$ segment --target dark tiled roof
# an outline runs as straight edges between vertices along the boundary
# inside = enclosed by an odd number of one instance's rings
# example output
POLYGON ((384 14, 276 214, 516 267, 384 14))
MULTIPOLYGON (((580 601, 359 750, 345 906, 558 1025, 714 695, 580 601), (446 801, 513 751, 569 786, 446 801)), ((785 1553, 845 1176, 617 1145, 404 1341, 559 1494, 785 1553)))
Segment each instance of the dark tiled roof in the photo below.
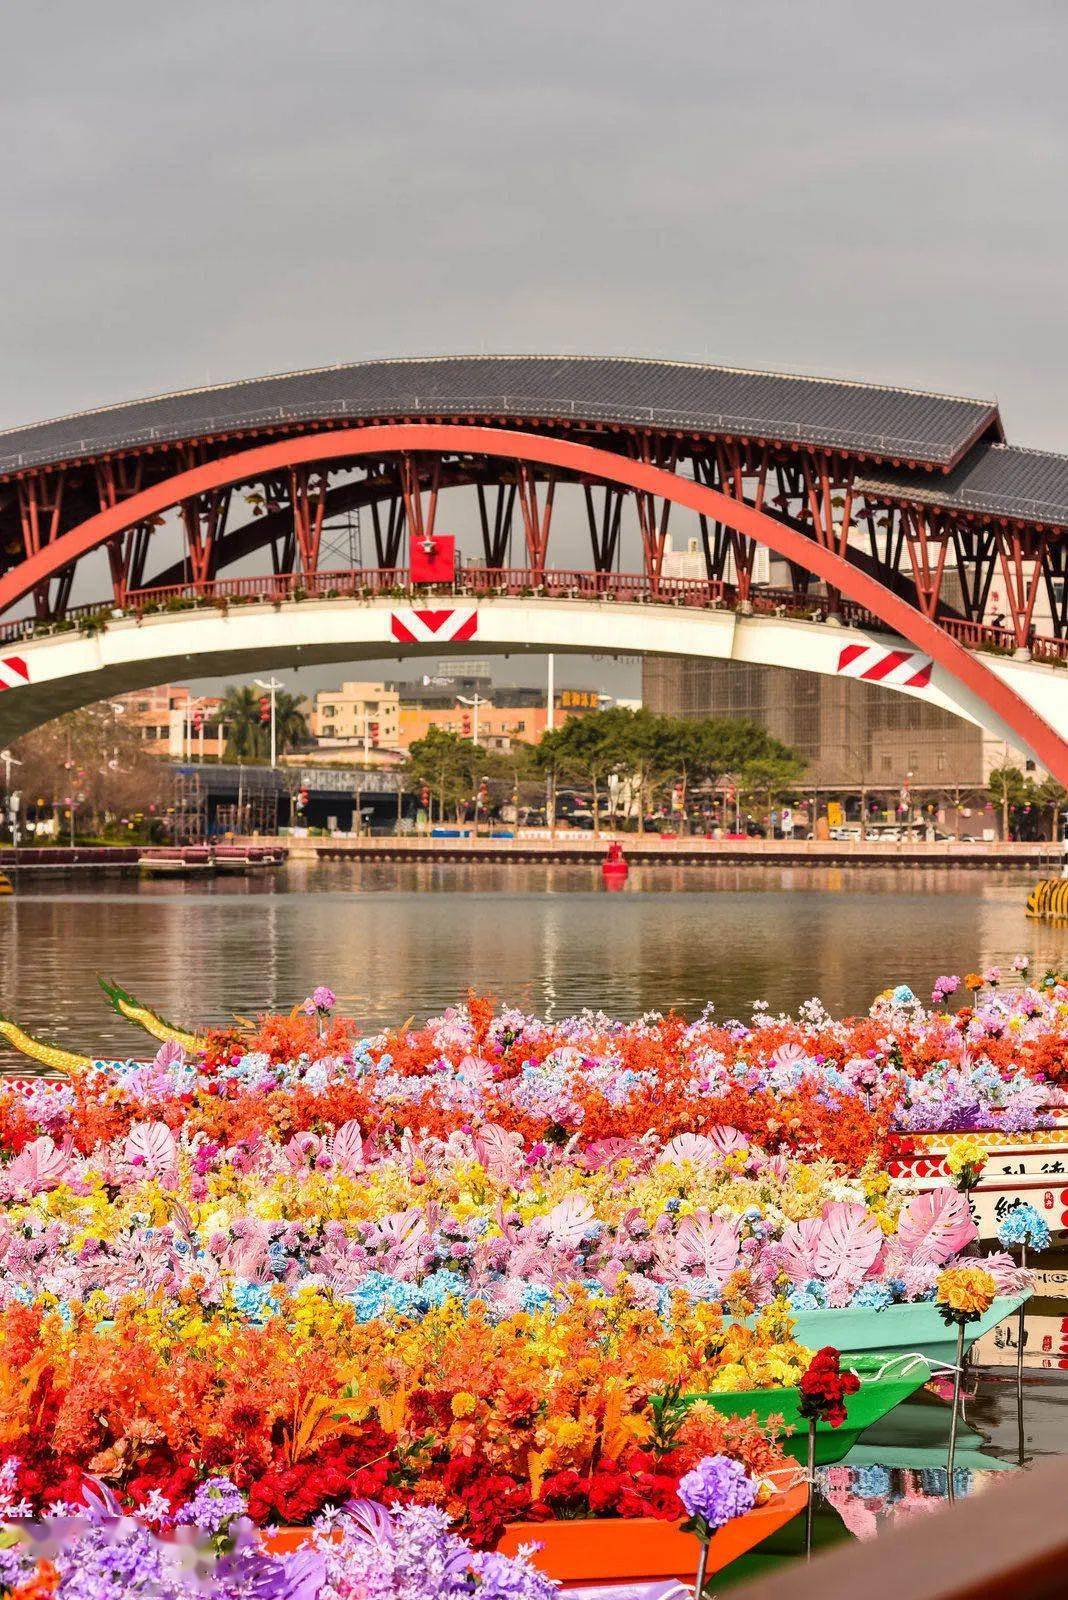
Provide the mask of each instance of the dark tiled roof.
POLYGON ((936 475, 895 470, 878 471, 861 477, 856 488, 881 498, 904 499, 977 514, 1068 527, 1068 456, 1042 452, 1008 445, 980 443, 958 466, 946 474, 936 475))
POLYGON ((556 356, 480 356, 361 362, 166 395, 36 424, 0 434, 0 473, 137 447, 144 443, 176 441, 214 433, 253 431, 270 424, 379 417, 452 415, 606 422, 796 442, 943 467, 954 464, 983 433, 1002 436, 996 403, 865 384, 653 360, 556 356))

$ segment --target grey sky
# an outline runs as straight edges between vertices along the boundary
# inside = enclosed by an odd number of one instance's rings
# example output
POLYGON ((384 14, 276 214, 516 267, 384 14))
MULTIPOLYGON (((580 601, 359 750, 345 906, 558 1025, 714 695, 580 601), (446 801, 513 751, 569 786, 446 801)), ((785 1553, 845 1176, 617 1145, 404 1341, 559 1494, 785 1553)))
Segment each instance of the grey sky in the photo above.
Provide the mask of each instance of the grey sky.
POLYGON ((0 426, 172 388, 370 355, 487 350, 635 353, 859 377, 997 398, 1014 441, 1068 450, 1068 319, 1065 314, 1068 9, 1056 0, 896 0, 891 6, 843 1, 543 0, 522 6, 499 0, 185 0, 175 8, 120 0, 8 5, 0 145, 6 220, 0 263, 0 426))

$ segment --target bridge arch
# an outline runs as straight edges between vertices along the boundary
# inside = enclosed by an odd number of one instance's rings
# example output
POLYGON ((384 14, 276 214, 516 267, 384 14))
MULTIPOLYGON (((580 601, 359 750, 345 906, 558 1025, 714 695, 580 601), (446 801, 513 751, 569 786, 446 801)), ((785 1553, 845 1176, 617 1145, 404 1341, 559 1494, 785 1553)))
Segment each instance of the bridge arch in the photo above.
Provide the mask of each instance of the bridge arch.
POLYGON ((1068 785, 1068 741, 986 662, 948 636, 937 623, 837 552, 818 544, 761 509, 650 462, 621 456, 599 447, 535 433, 462 424, 432 423, 371 425, 286 438, 215 459, 176 474, 84 520, 0 578, 0 614, 65 567, 134 526, 199 495, 247 482, 288 467, 402 453, 470 455, 530 463, 663 499, 720 522, 810 572, 864 608, 931 658, 979 709, 978 719, 1000 731, 1005 728, 1060 781, 1068 785))

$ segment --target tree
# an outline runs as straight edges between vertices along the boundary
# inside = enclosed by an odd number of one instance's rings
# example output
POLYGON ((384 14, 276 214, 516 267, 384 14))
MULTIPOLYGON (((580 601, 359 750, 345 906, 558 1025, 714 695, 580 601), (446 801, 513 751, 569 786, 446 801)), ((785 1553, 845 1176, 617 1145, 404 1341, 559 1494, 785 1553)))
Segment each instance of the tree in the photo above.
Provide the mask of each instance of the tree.
POLYGON ((482 776, 490 776, 496 763, 494 754, 453 732, 432 725, 423 738, 413 741, 410 747, 407 771, 412 787, 427 787, 438 800, 438 821, 445 821, 446 807, 454 809, 459 821, 461 808, 476 790, 482 776))
POLYGON ((250 685, 231 686, 227 690, 218 714, 219 720, 227 729, 225 755, 228 760, 255 760, 262 754, 260 696, 250 685))
POLYGON ((1017 767, 1007 764, 991 771, 988 781, 988 791, 992 800, 1001 810, 1001 836, 1004 841, 1010 839, 1010 815, 1012 808, 1031 802, 1034 798, 1035 788, 1032 780, 1017 767))
MULTIPOLYGON (((309 733, 301 699, 285 690, 277 690, 275 695, 276 745, 279 753, 309 743, 309 733)), ((263 726, 265 745, 269 751, 270 728, 268 724, 263 726)))
POLYGON ((1055 779, 1048 774, 1040 783, 1034 786, 1034 794, 1039 804, 1050 809, 1051 817, 1051 841, 1057 843, 1060 836, 1060 820, 1068 801, 1068 790, 1055 779))
POLYGON ((797 788, 804 773, 805 762, 794 753, 780 746, 780 751, 768 753, 750 760, 743 765, 741 771, 741 785, 744 791, 764 798, 769 812, 778 799, 783 799, 797 788))
POLYGON ((540 769, 552 774, 554 791, 560 778, 589 783, 592 791, 594 834, 600 835, 600 795, 609 775, 625 763, 628 730, 635 714, 623 708, 614 707, 604 711, 569 717, 561 727, 545 734, 537 748, 536 761, 540 769))
MULTIPOLYGON (((270 752, 270 722, 262 721, 261 700, 269 697, 269 691, 262 691, 250 685, 229 686, 218 714, 219 721, 227 727, 226 759, 250 761, 267 760, 270 752)), ((307 742, 309 734, 300 699, 281 689, 275 692, 275 717, 276 747, 278 754, 307 742)))
POLYGON ((28 808, 37 812, 74 810, 73 820, 84 834, 99 834, 119 822, 127 835, 136 814, 163 813, 170 788, 168 767, 145 749, 140 730, 108 701, 64 715, 14 742, 12 753, 22 764, 13 770, 11 787, 21 793, 23 816, 28 808))

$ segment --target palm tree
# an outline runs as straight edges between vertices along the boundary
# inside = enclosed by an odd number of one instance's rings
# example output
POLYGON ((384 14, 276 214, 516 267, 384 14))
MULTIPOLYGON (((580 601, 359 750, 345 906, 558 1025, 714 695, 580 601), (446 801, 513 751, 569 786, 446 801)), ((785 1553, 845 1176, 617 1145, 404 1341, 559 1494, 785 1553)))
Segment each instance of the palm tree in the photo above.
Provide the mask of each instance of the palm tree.
MULTIPOLYGON (((290 694, 284 690, 277 690, 275 698, 276 738, 278 753, 308 742, 309 734, 305 715, 301 707, 302 702, 299 697, 290 694)), ((269 724, 266 731, 269 740, 269 724)))
POLYGON ((227 728, 225 755, 229 760, 255 760, 263 754, 262 726, 260 719, 260 695, 249 685, 231 686, 227 690, 218 714, 220 720, 227 728))
MULTIPOLYGON (((248 685, 229 686, 218 716, 227 728, 226 758, 233 760, 259 760, 268 758, 270 745, 270 722, 262 720, 261 703, 265 697, 258 689, 248 685)), ((279 753, 306 742, 309 736, 306 719, 299 698, 281 689, 275 691, 276 748, 279 753)))

